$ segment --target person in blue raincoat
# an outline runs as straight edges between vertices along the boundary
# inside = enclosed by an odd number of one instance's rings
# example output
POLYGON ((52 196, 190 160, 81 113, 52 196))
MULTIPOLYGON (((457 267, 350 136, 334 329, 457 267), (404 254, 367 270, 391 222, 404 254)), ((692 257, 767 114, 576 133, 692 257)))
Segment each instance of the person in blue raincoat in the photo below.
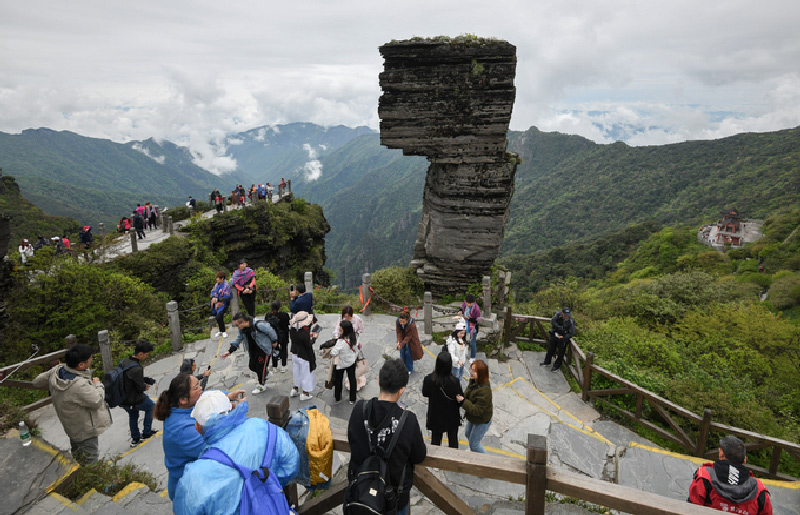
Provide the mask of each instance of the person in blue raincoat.
MULTIPOLYGON (((287 433, 282 429, 260 418, 247 418, 249 406, 244 398, 235 407, 224 393, 219 391, 208 391, 203 394, 196 404, 191 415, 195 420, 195 427, 202 437, 205 444, 203 452, 212 447, 220 449, 238 464, 253 469, 258 469, 261 465, 270 431, 278 431, 273 457, 270 466, 270 474, 275 474, 282 487, 294 479, 298 471, 299 455, 296 447, 287 433)), ((178 483, 172 511, 178 515, 203 514, 238 514, 244 481, 237 470, 210 459, 199 459, 186 465, 183 475, 178 483)))
MULTIPOLYGON (((168 470, 168 489, 169 499, 174 500, 177 484, 183 473, 186 464, 195 460, 202 454, 205 444, 202 437, 195 428, 195 420, 189 415, 203 392, 202 384, 198 378, 189 373, 182 373, 172 379, 168 389, 162 392, 155 407, 154 414, 155 418, 164 422, 163 429, 163 445, 165 466, 168 470)), ((244 394, 244 390, 238 390, 227 394, 228 398, 235 402, 239 393, 244 394)))

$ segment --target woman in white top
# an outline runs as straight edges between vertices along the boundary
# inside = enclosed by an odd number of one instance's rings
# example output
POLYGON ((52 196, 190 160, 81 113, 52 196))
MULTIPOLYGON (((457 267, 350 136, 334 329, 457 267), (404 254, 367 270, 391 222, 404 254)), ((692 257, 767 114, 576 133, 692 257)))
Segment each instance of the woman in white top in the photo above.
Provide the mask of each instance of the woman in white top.
POLYGON ((356 384, 355 372, 359 346, 357 342, 357 336, 350 321, 343 320, 340 325, 340 336, 335 345, 330 352, 332 356, 339 356, 334 373, 334 395, 337 402, 341 400, 344 373, 347 372, 350 387, 350 404, 354 404, 356 399, 356 389, 351 386, 356 384))
POLYGON ((452 358, 452 374, 461 382, 463 378, 466 359, 466 354, 469 347, 469 342, 465 339, 466 331, 465 321, 461 320, 457 323, 456 328, 446 340, 447 348, 452 358))
POLYGON ((34 254, 34 250, 28 239, 23 239, 21 244, 18 248, 21 259, 22 264, 26 263, 28 259, 32 258, 34 254))

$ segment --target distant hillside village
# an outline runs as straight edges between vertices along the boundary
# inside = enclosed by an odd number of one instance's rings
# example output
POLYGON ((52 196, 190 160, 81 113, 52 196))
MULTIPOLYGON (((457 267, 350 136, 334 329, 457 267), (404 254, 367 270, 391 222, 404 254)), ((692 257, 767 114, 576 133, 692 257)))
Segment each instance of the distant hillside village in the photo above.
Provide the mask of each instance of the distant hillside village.
POLYGON ((731 247, 740 247, 749 242, 753 242, 762 237, 762 233, 761 228, 763 224, 762 220, 743 219, 741 214, 735 208, 722 213, 722 218, 715 224, 704 225, 699 228, 697 237, 699 242, 706 244, 718 250, 724 250, 727 244, 731 247))

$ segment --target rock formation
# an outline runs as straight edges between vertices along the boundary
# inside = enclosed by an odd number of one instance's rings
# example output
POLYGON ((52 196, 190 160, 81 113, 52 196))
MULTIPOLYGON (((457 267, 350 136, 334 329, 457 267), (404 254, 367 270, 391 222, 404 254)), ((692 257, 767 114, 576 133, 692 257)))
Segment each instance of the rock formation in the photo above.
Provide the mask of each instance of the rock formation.
POLYGON ((404 154, 426 156, 430 161, 424 193, 422 218, 419 225, 412 264, 420 278, 434 294, 463 293, 468 285, 479 281, 488 271, 500 251, 512 196, 518 156, 506 152, 506 140, 515 94, 516 47, 504 41, 462 36, 458 38, 413 39, 388 43, 378 49, 386 61, 379 81, 383 92, 379 104, 381 142, 388 147, 402 149, 404 154))

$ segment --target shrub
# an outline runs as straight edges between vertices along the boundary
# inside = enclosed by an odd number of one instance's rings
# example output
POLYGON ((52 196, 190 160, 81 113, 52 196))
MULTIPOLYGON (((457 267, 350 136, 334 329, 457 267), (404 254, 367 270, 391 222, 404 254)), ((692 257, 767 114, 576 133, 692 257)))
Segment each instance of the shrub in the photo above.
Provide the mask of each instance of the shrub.
POLYGON ((404 305, 414 304, 420 301, 423 286, 421 281, 417 277, 415 272, 412 269, 395 266, 376 271, 372 276, 372 287, 376 296, 372 302, 383 302, 378 296, 389 302, 404 305))

